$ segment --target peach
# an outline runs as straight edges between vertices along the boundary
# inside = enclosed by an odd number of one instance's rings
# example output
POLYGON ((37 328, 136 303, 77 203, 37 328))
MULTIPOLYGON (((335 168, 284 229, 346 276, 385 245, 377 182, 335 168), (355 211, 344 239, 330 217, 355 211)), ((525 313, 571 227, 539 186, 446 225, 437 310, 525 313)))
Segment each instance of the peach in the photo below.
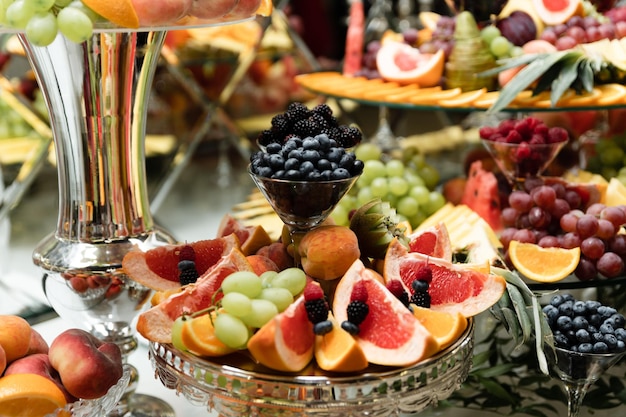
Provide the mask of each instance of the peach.
POLYGON ((250 255, 246 257, 246 258, 251 265, 254 273, 260 275, 265 272, 270 271, 274 271, 278 272, 280 271, 278 267, 275 262, 268 257, 263 255, 254 254, 256 255, 250 255))
POLYGON ((189 14, 192 4, 192 0, 160 0, 157 5, 153 0, 131 0, 141 26, 154 26, 171 24, 176 22, 189 14))
POLYGON ((48 343, 46 341, 38 331, 32 328, 31 329, 31 336, 28 350, 27 355, 39 353, 48 353, 49 347, 48 343))
POLYGON ((4 349, 6 356, 6 360, 9 364, 13 361, 26 355, 29 348, 31 336, 31 328, 28 322, 22 317, 14 315, 2 315, 0 318, 0 344, 4 349))
POLYGON ((5 370, 7 365, 6 354, 1 344, 0 347, 0 376, 2 375, 5 370))
POLYGON ((267 257, 275 263, 280 271, 288 268, 294 266, 294 261, 292 256, 288 253, 287 246, 280 242, 275 242, 271 244, 263 247, 256 252, 257 255, 261 255, 267 257))
POLYGON ((349 228, 344 226, 334 225, 325 225, 314 229, 306 233, 303 237, 298 246, 298 253, 300 256, 300 262, 305 273, 313 278, 321 280, 332 280, 341 277, 356 260, 360 258, 360 252, 357 235, 349 228))
POLYGON ((51 364, 49 357, 46 353, 36 353, 25 356, 16 360, 9 365, 5 371, 5 375, 18 374, 35 374, 40 375, 54 382, 64 394, 68 403, 76 401, 78 399, 66 390, 57 371, 51 364))
POLYGON ((69 329, 58 335, 51 343, 48 354, 52 365, 59 373, 62 382, 68 392, 77 397, 85 399, 92 399, 101 397, 121 378, 123 371, 122 357, 120 349, 116 344, 102 341, 88 332, 80 329, 69 329))
POLYGON ((192 0, 192 2, 189 14, 202 19, 217 19, 224 16, 233 10, 238 2, 235 0, 192 0))

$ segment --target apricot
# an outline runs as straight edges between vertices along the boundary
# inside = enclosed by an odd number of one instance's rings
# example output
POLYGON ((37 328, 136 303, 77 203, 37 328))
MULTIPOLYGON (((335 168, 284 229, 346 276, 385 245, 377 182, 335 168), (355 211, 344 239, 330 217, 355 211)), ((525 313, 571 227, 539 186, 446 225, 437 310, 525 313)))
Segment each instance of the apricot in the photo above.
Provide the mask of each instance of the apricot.
POLYGON ((348 227, 336 225, 321 226, 306 233, 298 245, 298 251, 302 267, 306 274, 314 278, 322 280, 332 280, 341 277, 360 256, 360 252, 358 239, 355 233, 348 227))
POLYGON ((15 360, 24 356, 27 354, 30 344, 32 330, 28 322, 22 317, 14 315, 2 315, 0 318, 0 344, 4 349, 6 356, 6 362, 9 364, 15 360))
POLYGON ((6 354, 1 344, 0 347, 0 375, 2 375, 5 370, 7 365, 6 354))
POLYGON ((246 258, 251 265, 254 272, 258 275, 260 275, 268 271, 272 271, 281 272, 275 262, 273 262, 269 257, 262 255, 257 254, 253 255, 248 255, 246 258))
POLYGON ((259 249, 256 253, 258 255, 266 256, 275 263, 280 271, 288 268, 294 266, 294 261, 292 256, 288 252, 287 246, 280 242, 275 242, 271 244, 263 247, 259 249))

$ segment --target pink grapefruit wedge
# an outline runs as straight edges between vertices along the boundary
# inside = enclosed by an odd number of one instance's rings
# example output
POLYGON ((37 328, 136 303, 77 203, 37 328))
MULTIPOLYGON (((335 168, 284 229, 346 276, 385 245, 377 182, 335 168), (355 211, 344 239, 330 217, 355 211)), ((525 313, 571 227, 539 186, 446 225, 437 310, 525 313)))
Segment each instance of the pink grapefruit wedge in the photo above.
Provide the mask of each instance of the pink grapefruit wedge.
POLYGON ((409 242, 409 251, 421 253, 427 255, 436 257, 450 261, 452 260, 452 248, 447 228, 443 222, 437 224, 414 232, 408 236, 409 242))

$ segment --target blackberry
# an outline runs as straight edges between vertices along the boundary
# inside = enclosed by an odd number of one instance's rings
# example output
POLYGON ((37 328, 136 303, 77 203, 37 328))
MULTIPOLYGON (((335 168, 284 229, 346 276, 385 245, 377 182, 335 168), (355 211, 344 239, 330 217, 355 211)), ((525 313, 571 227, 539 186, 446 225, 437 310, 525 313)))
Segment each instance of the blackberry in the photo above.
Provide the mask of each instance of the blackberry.
POLYGON ((348 304, 347 309, 347 317, 348 321, 358 326, 360 324, 364 321, 366 317, 369 312, 369 307, 364 301, 354 300, 348 304))
POLYGON ((335 138, 340 146, 347 148, 350 148, 355 146, 361 141, 362 137, 360 130, 355 127, 342 125, 337 128, 338 129, 337 136, 333 138, 335 138))
POLYGON ((314 299, 305 301, 305 309, 307 313, 308 319, 314 324, 319 323, 328 319, 328 315, 329 309, 328 305, 325 299, 321 298, 314 299))
POLYGON ((313 113, 317 114, 321 116, 325 119, 329 121, 332 116, 333 118, 333 112, 331 108, 326 104, 322 103, 317 105, 312 109, 313 113))
POLYGON ((182 259, 184 260, 179 261, 178 266, 179 272, 179 281, 181 285, 187 285, 196 282, 199 277, 199 275, 194 261, 192 260, 182 259))
POLYGON ((310 136, 315 136, 318 132, 318 127, 314 122, 309 119, 303 119, 305 120, 300 120, 295 123, 293 127, 293 131, 294 133, 305 137, 310 136))
POLYGON ((316 131, 320 131, 325 128, 329 127, 327 120, 321 115, 319 114, 313 113, 307 120, 314 124, 316 127, 316 131))
POLYGON ((310 110, 303 104, 298 102, 290 103, 285 113, 286 116, 292 121, 299 121, 308 118, 310 114, 310 110))
POLYGON ((271 123, 272 129, 275 133, 279 133, 284 136, 289 133, 290 127, 291 129, 292 124, 288 118, 283 114, 278 114, 271 119, 271 123))
POLYGON ((414 292, 411 297, 410 301, 411 303, 416 305, 417 306, 426 308, 430 308, 431 304, 431 298, 428 292, 425 292, 421 291, 419 292, 414 292))

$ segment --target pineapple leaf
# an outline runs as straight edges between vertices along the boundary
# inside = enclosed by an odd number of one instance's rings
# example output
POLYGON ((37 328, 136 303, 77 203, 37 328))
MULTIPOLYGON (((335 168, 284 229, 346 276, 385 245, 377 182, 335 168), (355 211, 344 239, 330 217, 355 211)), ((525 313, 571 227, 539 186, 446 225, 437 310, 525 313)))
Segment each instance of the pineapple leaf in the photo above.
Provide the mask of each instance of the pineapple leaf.
POLYGON ((592 91, 594 86, 595 66, 593 60, 585 59, 579 64, 579 80, 582 88, 588 92, 592 91))
POLYGON ((526 89, 534 82, 538 80, 544 73, 564 59, 572 59, 572 57, 579 57, 582 53, 581 51, 569 50, 553 53, 536 55, 534 60, 529 63, 507 84, 501 89, 498 98, 492 106, 488 109, 487 113, 496 113, 505 108, 517 97, 517 95, 526 89))
POLYGON ((571 86, 578 76, 579 72, 578 73, 579 64, 586 59, 580 55, 577 59, 563 59, 563 65, 557 77, 552 81, 551 88, 551 105, 554 107, 563 95, 571 86))

